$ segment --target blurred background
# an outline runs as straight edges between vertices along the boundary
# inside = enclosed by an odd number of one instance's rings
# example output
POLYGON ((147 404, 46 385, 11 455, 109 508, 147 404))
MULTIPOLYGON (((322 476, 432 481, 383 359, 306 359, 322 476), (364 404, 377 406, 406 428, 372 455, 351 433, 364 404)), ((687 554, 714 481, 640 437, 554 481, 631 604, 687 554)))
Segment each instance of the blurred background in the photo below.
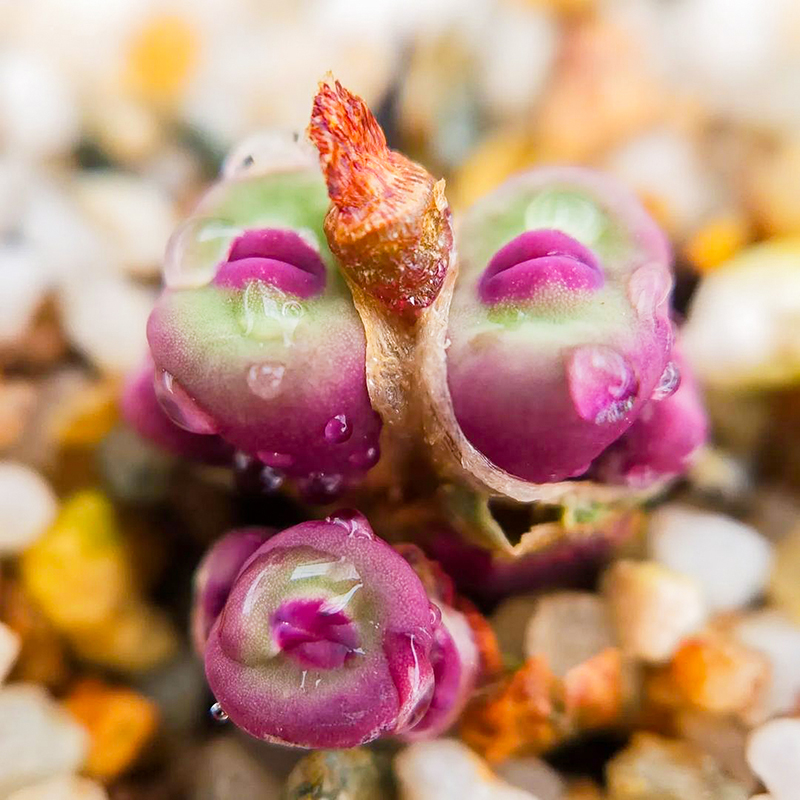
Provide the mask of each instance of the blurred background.
MULTIPOLYGON (((635 189, 671 238, 677 261, 676 312, 686 321, 686 351, 704 386, 716 435, 691 480, 726 508, 755 515, 765 536, 781 537, 797 520, 800 479, 800 42, 800 4, 795 0, 150 0, 0 0, 0 557, 0 615, 22 643, 14 675, 62 694, 74 674, 62 641, 71 611, 114 619, 114 628, 69 646, 89 662, 128 676, 136 691, 119 700, 133 735, 92 772, 113 784, 155 734, 153 707, 176 731, 194 731, 206 689, 176 624, 185 614, 192 565, 230 516, 230 496, 208 477, 202 493, 176 491, 167 518, 143 510, 163 492, 171 465, 119 430, 116 402, 122 377, 142 362, 145 324, 160 283, 161 260, 169 235, 217 173, 226 152, 263 130, 304 131, 317 82, 329 71, 369 102, 393 145, 446 179, 450 201, 459 210, 518 170, 542 163, 588 163, 613 172, 635 189), (53 520, 59 497, 97 485, 64 525, 125 532, 125 547, 97 567, 58 572, 80 550, 66 539, 36 569, 38 602, 32 605, 24 565, 24 549, 53 520), (125 576, 130 565, 170 615, 139 598, 110 615, 117 594, 132 595, 125 576), (168 526, 181 533, 165 544, 168 526)), ((17 698, 1 700, 0 719, 28 725, 43 759, 57 751, 53 732, 17 698)), ((103 690, 92 684, 72 704, 93 710, 103 690)), ((158 797, 152 787, 139 796, 125 781, 115 797, 158 797)), ((209 792, 203 799, 257 796, 209 792)))
MULTIPOLYGON (((371 104, 393 143, 448 179, 450 202, 461 208, 521 167, 550 162, 590 163, 611 170, 634 187, 669 233, 688 281, 677 298, 684 307, 693 280, 712 270, 753 240, 800 233, 800 7, 792 0, 566 0, 302 0, 290 3, 252 0, 5 0, 0 6, 0 336, 4 364, 46 365, 73 349, 103 373, 121 373, 137 363, 143 349, 143 330, 167 237, 234 144, 263 129, 304 131, 317 82, 329 70, 371 104)), ((28 405, 24 385, 3 383, 0 405, 3 418, 28 405)), ((727 368, 711 350, 697 355, 710 370, 727 368)))

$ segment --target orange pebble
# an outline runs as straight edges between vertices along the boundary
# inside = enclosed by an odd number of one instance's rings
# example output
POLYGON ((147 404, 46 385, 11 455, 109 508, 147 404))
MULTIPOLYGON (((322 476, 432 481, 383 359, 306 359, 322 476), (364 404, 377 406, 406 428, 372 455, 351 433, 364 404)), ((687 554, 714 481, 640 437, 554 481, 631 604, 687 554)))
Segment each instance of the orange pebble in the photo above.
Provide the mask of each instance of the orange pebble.
POLYGON ((461 735, 465 742, 492 763, 499 763, 519 752, 544 752, 559 741, 559 733, 556 728, 556 706, 564 703, 560 696, 560 683, 541 658, 533 657, 492 691, 469 706, 462 720, 461 735))
POLYGON ((567 714, 571 716, 583 727, 598 727, 612 724, 618 721, 622 715, 624 699, 623 661, 619 648, 609 647, 588 660, 572 668, 564 677, 565 697, 565 707, 567 714))
POLYGON ((685 246, 685 254, 689 261, 701 272, 706 272, 717 268, 731 258, 750 241, 750 230, 746 220, 733 214, 712 219, 693 234, 685 246))
POLYGON ((79 682, 64 701, 65 708, 88 729, 91 740, 90 750, 84 766, 85 773, 102 781, 110 781, 126 771, 135 761, 156 732, 158 721, 158 712, 154 703, 130 689, 111 686, 98 680, 86 679, 79 682))
POLYGON ((769 665, 763 656, 724 636, 709 633, 686 640, 674 655, 669 669, 669 673, 673 683, 685 699, 696 706, 715 713, 731 713, 745 711, 756 703, 763 687, 767 684, 769 677, 769 665))

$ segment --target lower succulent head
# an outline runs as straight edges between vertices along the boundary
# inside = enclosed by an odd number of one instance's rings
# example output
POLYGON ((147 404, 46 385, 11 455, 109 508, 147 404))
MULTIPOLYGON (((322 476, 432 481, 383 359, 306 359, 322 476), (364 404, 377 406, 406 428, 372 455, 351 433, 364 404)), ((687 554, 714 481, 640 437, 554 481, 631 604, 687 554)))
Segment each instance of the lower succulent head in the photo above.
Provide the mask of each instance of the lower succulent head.
POLYGON ((469 441, 499 468, 526 481, 544 483, 585 475, 594 459, 633 424, 671 369, 672 327, 667 306, 672 284, 668 246, 660 231, 636 200, 607 178, 587 170, 550 167, 519 176, 480 202, 463 218, 457 230, 461 263, 449 322, 448 381, 456 418, 469 441))
POLYGON ((237 576, 251 555, 275 532, 270 529, 253 527, 234 530, 224 536, 208 551, 199 565, 194 577, 192 619, 191 625, 193 642, 197 653, 202 656, 210 630, 223 608, 237 576))
POLYGON ((275 742, 306 747, 351 747, 414 726, 427 709, 433 689, 434 671, 431 655, 438 618, 421 582, 409 564, 386 543, 374 536, 366 520, 357 513, 342 514, 323 521, 307 522, 269 538, 255 550, 233 582, 221 612, 211 628, 204 651, 207 678, 217 700, 231 720, 253 736, 275 742))
POLYGON ((377 461, 380 419, 371 407, 366 385, 364 330, 345 285, 336 268, 321 229, 328 202, 319 168, 311 160, 283 171, 239 175, 221 182, 205 197, 195 216, 177 231, 170 246, 165 274, 167 286, 149 320, 148 337, 156 368, 155 387, 163 408, 176 424, 195 433, 214 434, 281 475, 295 478, 309 494, 332 496, 352 478, 362 475, 377 461))
POLYGON ((480 671, 480 656, 474 633, 466 616, 455 608, 456 597, 452 580, 441 568, 438 563, 427 558, 417 546, 410 544, 396 545, 397 551, 408 561, 422 581, 431 600, 437 610, 438 622, 435 627, 430 657, 434 675, 434 688, 427 711, 416 724, 402 734, 404 739, 433 738, 451 727, 465 706, 478 680, 480 671))

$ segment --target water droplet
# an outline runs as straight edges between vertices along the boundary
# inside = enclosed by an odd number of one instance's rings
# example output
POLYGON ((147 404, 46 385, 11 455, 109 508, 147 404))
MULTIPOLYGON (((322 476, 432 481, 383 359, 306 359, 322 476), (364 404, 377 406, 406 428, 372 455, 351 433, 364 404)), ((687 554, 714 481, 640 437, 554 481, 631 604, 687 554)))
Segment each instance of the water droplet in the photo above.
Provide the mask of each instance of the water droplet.
POLYGON ((316 166, 316 154, 305 139, 292 131, 268 131, 249 136, 233 148, 223 163, 222 174, 227 179, 240 179, 260 175, 277 167, 283 170, 316 166))
POLYGON ((677 364, 673 361, 669 361, 666 366, 651 396, 651 399, 657 401, 668 398, 676 392, 680 384, 681 378, 680 370, 677 364))
POLYGON ((283 303, 281 308, 281 312, 284 317, 293 318, 300 318, 304 313, 304 309, 301 303, 295 300, 291 300, 283 303))
POLYGON ((279 393, 286 368, 284 364, 276 361, 269 361, 249 366, 247 374, 247 385, 253 393, 262 399, 267 400, 275 398, 279 393))
POLYGON ((350 439, 352 432, 352 428, 345 414, 338 414, 327 421, 324 431, 324 436, 327 441, 332 444, 336 444, 345 442, 350 439))
POLYGON ((183 429, 198 434, 215 434, 218 430, 218 426, 211 415, 204 411, 175 378, 172 374, 165 370, 157 370, 154 379, 154 388, 158 401, 165 413, 175 425, 183 429))
POLYGON ((253 460, 250 455, 238 449, 234 454, 233 458, 234 468, 239 471, 244 471, 248 469, 253 460))
POLYGON ((171 288, 194 288, 207 285, 213 280, 218 266, 226 257, 232 242, 242 231, 228 220, 204 217, 193 217, 179 226, 171 236, 167 245, 163 271, 165 285, 171 288))
POLYGON ((599 345, 590 345, 575 349, 570 356, 567 365, 567 375, 570 394, 578 415, 583 419, 598 424, 609 424, 619 422, 633 407, 638 389, 638 382, 634 370, 625 357, 610 347, 599 345))
POLYGON ((375 539, 375 535, 371 528, 367 519, 359 511, 348 509, 343 509, 332 514, 325 518, 327 522, 334 524, 345 529, 350 537, 356 537, 368 539, 375 539))
POLYGON ((292 455, 273 451, 258 451, 258 459, 268 466, 280 469, 284 469, 290 467, 294 463, 294 459, 292 455))
POLYGON ((285 478, 281 472, 269 466, 264 466, 260 473, 260 479, 263 489, 268 493, 273 493, 280 489, 284 482, 285 478))
POLYGON ((229 717, 222 707, 217 701, 210 707, 209 712, 211 716, 216 722, 223 723, 228 721, 229 717))
POLYGON ((437 604, 431 602, 430 606, 431 618, 431 623, 434 628, 438 626, 441 622, 442 616, 441 610, 437 604))
POLYGON ((649 318, 657 314, 666 303, 672 288, 672 277, 667 269, 651 264, 647 264, 636 270, 631 276, 627 286, 629 300, 640 317, 649 318))
POLYGON ((351 454, 348 458, 349 463, 353 466, 359 469, 366 470, 374 466, 379 461, 379 451, 377 447, 370 447, 363 451, 351 454))
POLYGON ((286 347, 292 343, 296 329, 305 316, 305 306, 297 300, 287 299, 288 295, 275 286, 259 280, 251 280, 245 286, 242 295, 239 323, 244 335, 263 340, 282 339, 286 347))

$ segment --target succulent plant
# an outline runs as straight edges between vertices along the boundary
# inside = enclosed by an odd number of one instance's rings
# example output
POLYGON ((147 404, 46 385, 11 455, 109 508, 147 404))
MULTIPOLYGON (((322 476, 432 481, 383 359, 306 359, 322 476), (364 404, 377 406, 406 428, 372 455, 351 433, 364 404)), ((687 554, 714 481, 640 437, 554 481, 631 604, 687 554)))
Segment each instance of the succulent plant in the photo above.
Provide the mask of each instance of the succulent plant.
POLYGON ((196 652, 202 657, 210 630, 223 608, 237 576, 248 559, 274 532, 267 528, 250 527, 230 531, 221 538, 210 548, 197 568, 194 576, 192 619, 192 636, 196 652))
POLYGON ((204 656, 209 683, 221 708, 238 725, 256 737, 286 744, 310 747, 352 747, 387 733, 411 738, 432 737, 452 726, 478 680, 481 665, 478 645, 468 617, 454 606, 456 599, 450 579, 414 545, 399 545, 395 549, 374 535, 366 519, 359 512, 341 511, 323 521, 307 522, 274 535, 267 529, 250 528, 232 531, 215 544, 200 564, 195 581, 193 632, 196 649, 204 656))
POLYGON ((475 635, 466 616, 455 607, 456 597, 452 581, 437 563, 427 558, 419 548, 411 543, 395 546, 399 553, 408 561, 422 581, 430 598, 437 610, 439 621, 434 630, 430 657, 434 674, 434 688, 428 709, 416 725, 403 733, 405 739, 431 738, 437 736, 451 727, 466 704, 480 677, 480 657, 475 635))
POLYGON ((607 503, 666 480, 681 472, 706 432, 690 376, 678 399, 669 399, 681 383, 668 304, 673 281, 666 238, 634 197, 604 175, 579 168, 543 168, 515 177, 467 211, 454 230, 443 186, 421 167, 388 147, 382 131, 364 102, 333 80, 320 85, 307 134, 318 150, 321 174, 303 143, 283 144, 257 159, 239 157, 169 244, 165 275, 167 286, 150 319, 148 337, 156 367, 155 394, 172 422, 191 433, 216 436, 269 471, 273 488, 293 477, 307 500, 327 502, 364 476, 378 460, 381 423, 385 424, 395 478, 406 481, 412 464, 427 460, 447 480, 520 502, 563 502, 574 495, 607 503))
POLYGON ((298 143, 292 159, 282 152, 279 162, 236 171, 221 181, 202 200, 194 216, 176 232, 169 247, 165 269, 166 286, 148 323, 148 338, 156 368, 155 385, 160 404, 176 425, 197 434, 213 434, 280 474, 294 478, 308 495, 328 499, 377 462, 380 419, 371 407, 366 385, 364 331, 347 289, 334 264, 321 229, 327 201, 319 170, 298 143))
POLYGON ((254 551, 233 582, 228 597, 210 631, 204 650, 207 679, 219 703, 231 720, 253 736, 275 742, 306 747, 351 747, 413 726, 426 711, 433 691, 434 674, 431 653, 438 616, 413 568, 385 542, 374 535, 366 519, 356 512, 342 512, 325 520, 303 523, 267 539, 254 551))
POLYGON ((457 422, 470 442, 493 463, 515 477, 534 483, 554 482, 586 475, 594 459, 631 427, 653 395, 663 398, 677 386, 671 355, 673 336, 668 303, 672 283, 669 248, 663 235, 635 198, 605 176, 578 168, 543 168, 518 176, 475 205, 459 224, 460 270, 449 318, 448 383, 457 422))
POLYGON ((592 470, 601 480, 611 483, 620 483, 633 487, 641 487, 679 476, 690 466, 691 458, 706 440, 708 423, 696 381, 676 345, 672 352, 673 373, 669 373, 662 386, 677 387, 667 396, 656 396, 647 403, 631 427, 596 460, 592 470))
MULTIPOLYGON (((373 403, 396 439, 422 442, 445 477, 483 492, 525 502, 558 502, 576 494, 606 502, 671 476, 703 436, 703 424, 694 421, 688 438, 672 429, 686 420, 676 417, 677 402, 655 411, 679 386, 669 305, 672 282, 670 249, 661 231, 634 196, 603 174, 579 168, 543 168, 515 177, 474 206, 458 222, 454 235, 443 186, 420 167, 387 147, 384 136, 364 103, 336 82, 322 84, 315 100, 309 134, 318 150, 332 205, 324 223, 328 242, 350 286, 366 331, 368 386, 373 403), (637 469, 635 477, 614 477, 612 469, 592 470, 594 462, 643 416, 659 418, 657 435, 681 450, 681 455, 663 452, 660 461, 672 460, 670 468, 637 469), (589 481, 605 475, 614 480, 606 484, 589 481)), ((647 439, 653 427, 642 423, 626 441, 647 439)))

